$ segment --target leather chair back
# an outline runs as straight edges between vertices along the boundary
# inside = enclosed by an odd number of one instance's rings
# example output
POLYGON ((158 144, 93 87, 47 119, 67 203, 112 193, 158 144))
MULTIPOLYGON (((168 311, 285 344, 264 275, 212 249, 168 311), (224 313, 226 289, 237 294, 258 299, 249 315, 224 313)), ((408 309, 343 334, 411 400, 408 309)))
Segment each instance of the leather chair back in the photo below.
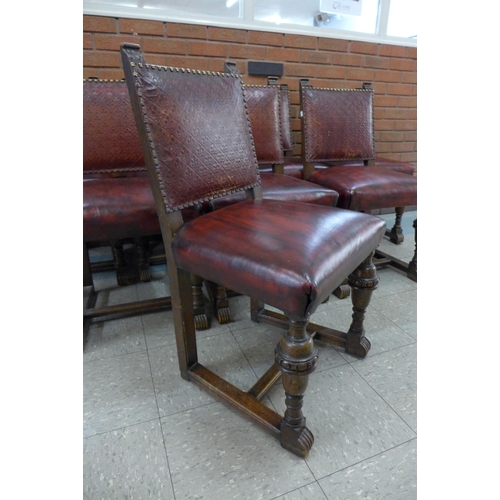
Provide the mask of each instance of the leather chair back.
POLYGON ((123 176, 146 175, 146 169, 140 141, 135 122, 126 83, 118 80, 83 80, 83 162, 84 178, 112 177, 123 176))
POLYGON ((280 91, 278 86, 245 86, 244 89, 250 120, 257 158, 258 164, 283 164, 284 160, 280 122, 280 91))
POLYGON ((148 72, 134 71, 134 91, 138 97, 138 101, 134 101, 134 111, 147 117, 147 129, 140 132, 143 150, 148 156, 146 163, 150 173, 158 179, 159 192, 155 192, 162 200, 167 212, 172 212, 209 201, 228 194, 260 186, 260 177, 247 109, 240 76, 223 73, 205 72, 155 66, 138 61, 137 65, 144 64, 148 72), (162 93, 157 92, 158 85, 163 89, 162 93), (160 149, 157 144, 164 145, 160 149))
POLYGON ((375 156, 373 109, 373 91, 366 89, 329 89, 313 88, 307 85, 301 85, 301 108, 304 116, 302 120, 305 162, 334 161, 361 160, 373 160, 375 156))

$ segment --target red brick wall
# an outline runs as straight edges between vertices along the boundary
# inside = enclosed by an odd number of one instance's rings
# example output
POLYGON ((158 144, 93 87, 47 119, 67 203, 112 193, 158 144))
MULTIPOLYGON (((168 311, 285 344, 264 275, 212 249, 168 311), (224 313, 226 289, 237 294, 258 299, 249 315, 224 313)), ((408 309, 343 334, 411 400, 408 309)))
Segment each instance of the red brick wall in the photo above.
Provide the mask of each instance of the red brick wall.
POLYGON ((308 78, 316 87, 359 88, 365 81, 372 82, 375 93, 375 138, 377 155, 417 164, 417 48, 364 42, 307 36, 154 21, 94 16, 83 16, 83 78, 94 76, 105 79, 123 79, 119 49, 123 41, 139 43, 148 63, 201 70, 222 71, 226 60, 235 61, 245 84, 266 84, 266 77, 248 76, 247 60, 280 62, 284 64, 284 75, 278 80, 289 85, 291 93, 291 111, 294 142, 294 155, 299 156, 301 146, 298 90, 300 78, 308 78))

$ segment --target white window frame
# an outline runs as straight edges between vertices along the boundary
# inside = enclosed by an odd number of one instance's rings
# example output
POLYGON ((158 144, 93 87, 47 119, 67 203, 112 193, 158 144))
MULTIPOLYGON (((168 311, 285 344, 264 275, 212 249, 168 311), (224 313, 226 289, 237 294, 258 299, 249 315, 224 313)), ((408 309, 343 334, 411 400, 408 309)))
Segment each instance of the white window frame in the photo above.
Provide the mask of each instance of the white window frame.
POLYGON ((229 18, 210 16, 193 13, 184 13, 170 9, 145 9, 134 7, 126 7, 107 4, 105 0, 100 3, 94 3, 90 4, 84 3, 83 8, 83 14, 101 16, 139 19, 203 25, 228 28, 294 34, 327 38, 332 38, 413 47, 417 47, 417 40, 413 38, 396 37, 387 35, 387 30, 391 0, 380 0, 378 24, 375 34, 361 33, 357 32, 287 24, 276 25, 260 21, 254 20, 254 5, 253 0, 242 0, 243 18, 229 18))

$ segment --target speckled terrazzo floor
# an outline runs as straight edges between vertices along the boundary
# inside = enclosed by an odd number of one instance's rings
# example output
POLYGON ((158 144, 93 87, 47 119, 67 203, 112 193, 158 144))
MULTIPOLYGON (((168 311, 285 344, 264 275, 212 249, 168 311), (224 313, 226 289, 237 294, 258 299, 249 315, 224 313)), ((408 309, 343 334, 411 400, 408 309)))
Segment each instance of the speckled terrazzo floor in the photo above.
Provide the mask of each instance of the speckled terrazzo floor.
MULTIPOLYGON (((91 324, 83 354, 83 499, 259 500, 332 500, 371 499, 412 500, 417 498, 417 390, 417 284, 398 271, 384 269, 379 271, 380 285, 374 294, 365 321, 366 333, 373 346, 365 360, 359 360, 334 347, 317 342, 320 352, 319 368, 311 376, 303 405, 308 426, 315 435, 315 443, 308 457, 301 459, 284 450, 277 441, 179 376, 171 311, 166 311, 91 324)), ((249 298, 240 296, 229 299, 233 322, 221 326, 213 319, 211 328, 198 333, 200 361, 241 388, 247 390, 272 362, 274 348, 281 334, 281 330, 249 321, 249 298)), ((96 288, 103 290, 99 299, 108 304, 169 295, 164 266, 155 266, 152 282, 119 288, 112 273, 94 274, 96 288)), ((328 303, 322 305, 311 320, 342 330, 348 329, 351 312, 350 299, 340 300, 332 296, 328 303)), ((415 243, 412 224, 417 212, 408 212, 403 219, 405 241, 397 246, 384 239, 380 248, 406 262, 412 258, 415 243)), ((280 413, 284 411, 283 389, 278 382, 265 397, 266 403, 280 413)), ((382 215, 384 219, 392 222, 393 215, 382 215)))

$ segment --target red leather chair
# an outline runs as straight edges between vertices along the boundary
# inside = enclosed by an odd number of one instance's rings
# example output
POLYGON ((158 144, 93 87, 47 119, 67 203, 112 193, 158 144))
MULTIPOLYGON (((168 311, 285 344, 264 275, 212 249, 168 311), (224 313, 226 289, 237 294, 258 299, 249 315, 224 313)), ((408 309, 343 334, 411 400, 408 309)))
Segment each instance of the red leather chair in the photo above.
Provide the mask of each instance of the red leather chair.
MULTIPOLYGON (((366 212, 395 207, 396 219, 394 226, 385 233, 393 243, 401 243, 404 238, 401 226, 401 219, 406 207, 417 205, 417 178, 387 166, 372 166, 375 156, 373 134, 373 91, 369 89, 346 90, 342 89, 313 88, 307 80, 301 80, 302 136, 304 176, 307 180, 340 192, 338 206, 347 209, 366 212), (352 166, 358 164, 363 166, 352 166)), ((407 272, 409 277, 416 280, 416 255, 410 266, 384 253, 379 265, 390 265, 407 272)))
POLYGON ((263 199, 261 183, 245 101, 241 78, 235 75, 172 68, 146 64, 136 44, 123 44, 121 50, 124 69, 160 222, 167 257, 180 370, 182 377, 195 383, 249 419, 281 442, 282 446, 300 456, 307 456, 314 440, 301 410, 309 376, 315 369, 319 358, 307 326, 310 316, 346 275, 350 275, 354 307, 353 322, 344 339, 347 352, 367 352, 362 322, 371 294, 378 281, 371 257, 383 236, 384 224, 379 218, 357 212, 313 204, 263 199), (190 287, 190 274, 197 275, 281 310, 289 318, 289 327, 275 349, 275 366, 247 392, 238 389, 201 364, 197 350, 190 287), (240 191, 246 192, 246 200, 202 215, 187 222, 183 220, 182 209, 240 191), (260 401, 278 372, 282 374, 286 407, 285 415, 281 416, 260 401))
MULTIPOLYGON (((281 134, 282 148, 284 156, 283 159, 283 167, 280 167, 279 172, 291 177, 299 179, 303 179, 303 167, 300 161, 293 158, 293 144, 290 115, 290 95, 288 85, 282 83, 279 87, 279 129, 281 134)), ((259 162, 259 168, 261 172, 276 171, 271 164, 267 164, 264 162, 259 162)), ((269 77, 268 80, 269 85, 278 85, 278 79, 275 77, 269 77)))
MULTIPOLYGON (((161 232, 148 176, 125 81, 91 79, 83 81, 83 222, 84 320, 100 319, 159 310, 171 307, 170 297, 139 301, 117 305, 95 307, 97 299, 92 273, 109 268, 109 262, 92 266, 89 257, 89 248, 96 244, 110 244, 113 251, 113 261, 119 285, 127 285, 139 280, 150 281, 148 248, 150 238, 160 236, 161 232), (126 262, 123 253, 123 241, 134 241, 138 250, 138 262, 126 262)), ((208 317, 206 313, 199 280, 193 276, 193 300, 196 312, 196 324, 198 329, 208 328, 208 317)), ((185 217, 195 216, 202 207, 194 207, 185 212, 185 217)))
MULTIPOLYGON (((94 185, 113 186, 109 197, 114 197, 116 190, 122 190, 123 179, 141 177, 145 186, 147 174, 134 123, 126 102, 126 85, 121 81, 91 79, 83 81, 83 181, 100 179, 104 181, 84 185, 84 203, 88 189, 94 189, 94 185), (103 179, 116 179, 116 183, 112 183, 103 179), (118 127, 118 122, 123 125, 118 127)), ((104 270, 114 265, 118 284, 127 286, 134 278, 133 274, 139 274, 141 280, 149 281, 149 269, 145 264, 145 253, 140 251, 139 272, 135 273, 131 266, 126 264, 123 249, 123 240, 115 239, 111 231, 107 238, 113 251, 113 262, 102 263, 92 267, 104 270)), ((145 251, 145 242, 139 239, 135 242, 145 251)), ((141 180, 133 180, 139 184, 141 180)), ((131 239, 132 234, 126 236, 131 239)))
MULTIPOLYGON (((280 89, 277 84, 267 86, 244 86, 245 99, 253 138, 256 158, 259 169, 263 166, 269 166, 271 171, 261 172, 262 189, 264 198, 269 199, 296 201, 332 206, 336 206, 338 198, 338 192, 291 176, 279 175, 283 173, 284 155, 281 122, 281 102, 280 89)), ((208 206, 211 210, 220 208, 239 201, 244 201, 245 197, 243 191, 232 195, 212 200, 208 206)), ((231 74, 240 75, 235 68, 226 64, 226 68, 231 74)))
MULTIPOLYGON (((299 178, 303 178, 303 162, 299 159, 293 157, 293 146, 290 116, 290 102, 288 86, 282 83, 281 88, 281 128, 283 140, 283 147, 285 152, 284 169, 284 174, 299 178)), ((411 163, 391 159, 375 155, 375 149, 372 150, 371 157, 361 160, 355 160, 351 159, 324 161, 316 165, 315 168, 324 168, 327 166, 344 165, 357 166, 364 166, 368 165, 387 168, 414 176, 415 168, 411 163)), ((271 165, 260 165, 261 171, 271 171, 271 165)), ((373 130, 369 131, 370 136, 366 139, 373 144, 373 130)), ((371 89, 371 83, 365 82, 362 88, 371 89)), ((350 109, 345 112, 354 112, 350 109)), ((308 82, 305 78, 303 82, 308 82)))

